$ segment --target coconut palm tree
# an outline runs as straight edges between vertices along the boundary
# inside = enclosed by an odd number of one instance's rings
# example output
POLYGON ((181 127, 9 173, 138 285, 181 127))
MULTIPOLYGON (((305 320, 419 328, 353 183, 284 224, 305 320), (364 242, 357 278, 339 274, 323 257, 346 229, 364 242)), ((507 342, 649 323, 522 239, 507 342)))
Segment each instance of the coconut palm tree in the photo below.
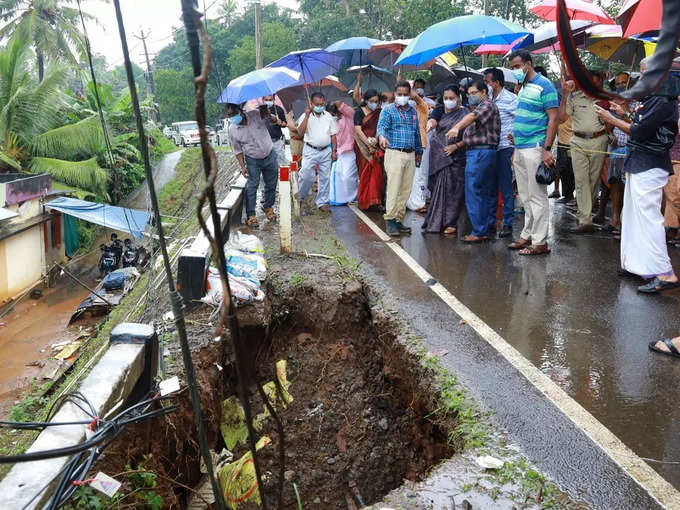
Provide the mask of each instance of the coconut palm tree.
POLYGON ((63 88, 68 75, 63 68, 53 64, 47 67, 42 82, 38 82, 32 72, 29 63, 34 57, 34 53, 23 39, 16 37, 11 39, 6 48, 0 50, 0 165, 17 170, 27 168, 34 172, 51 174, 56 180, 91 191, 102 198, 107 196, 108 173, 100 164, 106 152, 103 134, 97 115, 91 115, 77 122, 65 125, 68 100, 63 88))
MULTIPOLYGON (((38 72, 38 80, 42 82, 45 72, 46 60, 55 59, 73 65, 77 65, 78 59, 74 53, 74 49, 82 60, 85 54, 85 44, 83 36, 79 29, 79 12, 77 8, 70 7, 64 4, 76 4, 75 0, 0 0, 0 22, 5 22, 0 31, 0 40, 17 35, 23 39, 30 41, 36 56, 38 72)), ((93 16, 83 13, 84 17, 89 20, 95 20, 93 16)))

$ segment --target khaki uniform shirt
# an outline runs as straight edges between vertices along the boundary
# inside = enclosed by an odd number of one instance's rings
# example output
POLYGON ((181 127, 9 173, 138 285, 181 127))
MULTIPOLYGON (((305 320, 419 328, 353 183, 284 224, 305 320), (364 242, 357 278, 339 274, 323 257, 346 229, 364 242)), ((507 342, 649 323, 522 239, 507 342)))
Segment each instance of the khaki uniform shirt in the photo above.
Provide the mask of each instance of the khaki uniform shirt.
POLYGON ((598 100, 589 97, 581 91, 574 91, 568 98, 566 108, 567 114, 572 117, 572 126, 574 132, 589 134, 593 134, 605 129, 605 125, 600 119, 596 112, 595 107, 598 100))

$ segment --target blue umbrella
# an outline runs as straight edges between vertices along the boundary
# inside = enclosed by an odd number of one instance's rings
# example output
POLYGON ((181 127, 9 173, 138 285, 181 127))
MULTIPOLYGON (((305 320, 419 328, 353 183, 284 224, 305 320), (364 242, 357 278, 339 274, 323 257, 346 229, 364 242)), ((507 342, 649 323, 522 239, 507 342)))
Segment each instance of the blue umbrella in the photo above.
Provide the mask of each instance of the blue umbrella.
POLYGON ((273 67, 256 70, 231 80, 227 87, 218 98, 217 102, 222 104, 227 103, 240 104, 253 99, 268 95, 272 95, 284 88, 298 84, 300 77, 300 73, 289 69, 278 67, 273 67))
POLYGON ((383 41, 366 37, 351 37, 353 38, 344 39, 336 42, 326 48, 327 52, 339 54, 343 59, 346 67, 365 65, 366 54, 372 46, 383 41))
POLYGON ((292 52, 271 63, 266 67, 280 67, 299 72, 301 75, 300 85, 318 82, 327 76, 333 74, 341 68, 343 63, 343 58, 339 55, 331 53, 321 49, 311 49, 307 50, 292 52))
POLYGON ((481 15, 467 15, 450 19, 436 24, 430 27, 410 42, 395 63, 395 67, 404 64, 421 65, 442 54, 465 45, 496 44, 510 44, 520 37, 530 32, 519 25, 497 17, 481 15))

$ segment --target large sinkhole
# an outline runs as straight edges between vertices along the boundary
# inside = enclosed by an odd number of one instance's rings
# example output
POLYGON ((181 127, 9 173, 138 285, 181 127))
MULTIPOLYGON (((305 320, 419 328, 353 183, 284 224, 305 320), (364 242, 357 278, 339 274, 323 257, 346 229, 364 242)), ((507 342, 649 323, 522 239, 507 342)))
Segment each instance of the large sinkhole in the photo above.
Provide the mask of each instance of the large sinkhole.
MULTIPOLYGON (((304 508, 345 509, 373 504, 405 481, 422 479, 439 461, 455 453, 447 434, 455 424, 455 417, 441 417, 437 412, 437 399, 431 376, 403 346, 403 328, 387 314, 377 314, 370 304, 365 287, 331 263, 294 259, 297 276, 278 268, 290 267, 291 258, 284 264, 273 263, 266 290, 268 298, 264 305, 239 309, 243 340, 247 346, 251 378, 264 385, 280 377, 284 365, 286 389, 292 399, 284 408, 278 391, 273 399, 285 433, 283 509, 298 509, 298 495, 304 508)), ((102 462, 114 463, 108 470, 133 466, 142 459, 165 477, 157 480, 167 508, 185 508, 192 493, 178 484, 196 488, 201 480, 197 443, 188 395, 182 395, 182 410, 153 425, 130 430, 102 462)), ((230 343, 213 342, 213 330, 206 325, 207 312, 196 308, 187 313, 210 443, 217 453, 226 447, 223 426, 225 414, 234 410, 224 402, 237 403, 238 389, 230 343)), ((269 508, 278 508, 277 495, 280 438, 273 418, 261 416, 264 404, 250 383, 253 416, 258 415, 258 437, 266 437, 270 443, 258 450, 258 458, 265 476, 260 493, 266 498, 269 508)), ((258 508, 249 498, 250 486, 226 494, 233 508, 258 508)), ((234 462, 250 452, 246 440, 234 441, 233 429, 228 440, 234 462)))

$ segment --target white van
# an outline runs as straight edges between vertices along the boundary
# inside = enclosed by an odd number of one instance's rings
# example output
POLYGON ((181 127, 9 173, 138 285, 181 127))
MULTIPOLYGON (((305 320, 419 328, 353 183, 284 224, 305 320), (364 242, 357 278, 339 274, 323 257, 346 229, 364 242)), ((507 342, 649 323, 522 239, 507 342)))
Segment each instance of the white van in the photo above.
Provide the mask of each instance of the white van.
POLYGON ((196 146, 200 145, 200 138, 198 126, 195 121, 186 121, 174 123, 170 126, 172 131, 171 136, 175 144, 176 145, 186 147, 192 145, 196 146))

